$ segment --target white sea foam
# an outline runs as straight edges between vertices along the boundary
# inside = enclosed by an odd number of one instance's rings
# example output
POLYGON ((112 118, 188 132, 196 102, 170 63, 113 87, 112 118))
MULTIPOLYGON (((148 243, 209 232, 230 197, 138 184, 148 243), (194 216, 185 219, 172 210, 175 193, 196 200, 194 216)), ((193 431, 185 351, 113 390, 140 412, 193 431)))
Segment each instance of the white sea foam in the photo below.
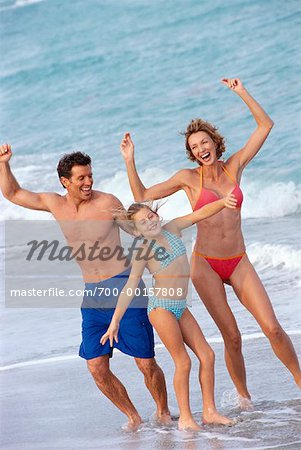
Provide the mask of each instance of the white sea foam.
MULTIPOLYGON (((242 209, 242 214, 243 218, 266 218, 281 217, 298 213, 301 208, 301 186, 297 186, 294 182, 290 181, 287 183, 276 183, 264 186, 251 182, 245 181, 242 186, 244 193, 245 202, 242 209)), ((114 192, 125 204, 132 202, 132 196, 127 179, 127 174, 123 171, 119 171, 115 176, 102 182, 101 186, 104 190, 114 192)), ((168 198, 162 210, 166 219, 174 218, 175 216, 191 212, 191 208, 183 191, 168 198)), ((141 178, 146 187, 163 181, 170 177, 174 172, 168 173, 162 169, 154 168, 149 168, 141 173, 141 178)))
POLYGON ((292 450, 296 450, 301 448, 301 440, 297 440, 299 441, 294 441, 283 444, 284 443, 272 445, 262 447, 248 447, 248 450, 270 450, 274 449, 283 450, 286 448, 290 448, 292 450))
POLYGON ((27 6, 37 3, 39 3, 46 0, 16 0, 15 4, 14 5, 15 8, 20 7, 27 6))
POLYGON ((227 434, 209 432, 209 433, 203 431, 201 435, 210 439, 215 439, 219 441, 232 441, 249 442, 253 442, 260 441, 260 439, 256 438, 250 438, 234 436, 226 435, 227 434))
POLYGON ((282 217, 300 212, 301 200, 301 186, 297 186, 294 182, 290 181, 286 183, 274 183, 267 186, 261 186, 257 183, 244 183, 243 186, 245 202, 242 210, 244 218, 282 217))
MULTIPOLYGON (((242 186, 245 201, 242 210, 242 218, 276 218, 299 213, 301 209, 301 186, 291 181, 266 185, 262 182, 256 184, 245 179, 242 186)), ((55 168, 54 155, 50 155, 48 159, 43 158, 43 166, 36 165, 31 156, 27 155, 26 163, 21 159, 16 158, 16 166, 14 172, 18 180, 25 188, 35 191, 56 191, 64 194, 58 182, 55 168), (45 170, 50 164, 53 168, 53 173, 45 170)), ((97 161, 94 168, 95 189, 113 193, 128 207, 133 201, 133 197, 129 185, 126 172, 122 169, 111 176, 106 176, 99 182, 99 174, 104 172, 104 168, 98 167, 97 161)), ((181 191, 160 202, 165 202, 160 210, 160 214, 167 220, 191 212, 191 208, 184 192, 181 191)), ((1 219, 31 219, 40 218, 46 214, 36 211, 29 212, 0 198, 1 219)), ((168 172, 160 168, 152 167, 141 172, 141 178, 146 187, 163 181, 169 178, 175 171, 168 172)))
MULTIPOLYGON (((123 171, 118 171, 112 178, 104 180, 99 187, 102 190, 114 193, 124 204, 127 208, 134 200, 129 185, 126 173, 123 171)), ((179 191, 171 197, 158 201, 162 205, 158 213, 166 220, 172 219, 177 216, 183 215, 192 211, 184 191, 179 191)), ((146 187, 160 182, 166 179, 171 175, 160 169, 155 168, 151 168, 144 171, 142 175, 142 179, 146 187)))
POLYGON ((259 242, 248 245, 247 249, 248 255, 253 264, 254 264, 261 269, 274 268, 300 271, 301 267, 301 250, 293 248, 287 245, 267 244, 263 244, 259 242))
POLYGON ((42 211, 37 211, 24 208, 13 204, 4 199, 0 199, 0 210, 1 212, 0 217, 0 221, 3 220, 48 220, 52 217, 50 213, 46 213, 42 211))
MULTIPOLYGON (((64 361, 73 360, 78 358, 78 355, 74 354, 70 355, 65 355, 53 357, 25 361, 4 366, 0 367, 0 372, 15 369, 36 365, 40 365, 64 361)), ((242 340, 245 341, 258 339, 265 338, 265 334, 258 332, 256 333, 251 333, 247 335, 242 335, 242 340)), ((213 337, 207 339, 208 343, 223 343, 222 337, 213 337)), ((291 330, 286 333, 291 336, 296 335, 301 335, 301 330, 291 330)), ((162 343, 154 345, 156 350, 160 349, 164 349, 165 347, 162 343)), ((120 352, 116 352, 116 355, 124 355, 120 352)))
POLYGON ((26 6, 28 6, 45 1, 46 0, 16 0, 16 2, 12 4, 10 4, 6 6, 0 7, 0 11, 3 11, 10 10, 26 6))

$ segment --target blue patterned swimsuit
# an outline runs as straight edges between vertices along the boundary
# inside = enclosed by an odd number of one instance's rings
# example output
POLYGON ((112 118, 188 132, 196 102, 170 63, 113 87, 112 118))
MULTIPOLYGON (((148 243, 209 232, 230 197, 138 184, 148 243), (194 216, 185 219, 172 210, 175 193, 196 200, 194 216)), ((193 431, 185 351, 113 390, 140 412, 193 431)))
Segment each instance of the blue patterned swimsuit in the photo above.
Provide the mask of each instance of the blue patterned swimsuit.
MULTIPOLYGON (((186 303, 186 299, 178 299, 180 300, 169 298, 159 298, 153 295, 149 295, 148 310, 148 315, 153 310, 159 307, 169 311, 174 314, 177 320, 181 320, 180 319, 187 306, 186 303)), ((185 246, 180 238, 174 234, 166 230, 162 230, 162 232, 169 244, 171 250, 171 254, 165 249, 166 254, 167 252, 167 257, 161 261, 160 260, 161 268, 152 274, 153 276, 164 270, 166 268, 177 258, 187 253, 185 246)), ((155 243, 153 247, 155 251, 160 247, 155 243)))

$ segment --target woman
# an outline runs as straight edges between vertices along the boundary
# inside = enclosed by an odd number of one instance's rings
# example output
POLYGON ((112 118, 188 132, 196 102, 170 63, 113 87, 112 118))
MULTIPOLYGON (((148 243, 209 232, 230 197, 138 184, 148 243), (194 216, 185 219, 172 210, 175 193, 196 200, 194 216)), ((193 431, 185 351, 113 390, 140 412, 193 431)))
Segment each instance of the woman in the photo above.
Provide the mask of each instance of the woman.
POLYGON ((121 151, 125 161, 131 188, 136 202, 166 197, 182 189, 184 190, 194 210, 219 198, 231 190, 237 199, 237 209, 234 211, 226 209, 216 215, 198 223, 197 237, 191 265, 191 278, 199 295, 221 332, 225 345, 225 357, 227 368, 239 395, 240 406, 244 409, 250 406, 250 395, 247 388, 245 366, 242 353, 241 336, 234 316, 227 301, 224 283, 230 284, 240 301, 254 317, 269 340, 276 355, 292 374, 297 385, 301 388, 301 377, 300 368, 296 354, 290 339, 279 324, 268 296, 254 268, 246 255, 244 241, 241 229, 241 220, 240 207, 243 200, 242 192, 239 186, 243 170, 261 148, 273 126, 273 122, 261 107, 245 88, 239 78, 223 79, 222 83, 235 93, 246 103, 258 126, 243 147, 224 162, 218 160, 225 150, 224 139, 213 125, 200 119, 193 120, 188 126, 185 134, 187 157, 199 165, 195 169, 182 169, 169 179, 146 189, 138 176, 134 159, 134 146, 129 133, 125 134, 121 144, 121 151))
POLYGON ((181 231, 195 223, 205 219, 225 208, 235 208, 237 202, 233 194, 203 207, 185 216, 174 219, 162 227, 157 212, 152 210, 148 205, 137 203, 131 205, 127 212, 127 219, 133 225, 133 234, 143 240, 132 265, 129 279, 120 295, 108 330, 100 339, 101 344, 105 345, 108 339, 112 348, 115 339, 118 344, 118 333, 120 321, 131 302, 137 289, 145 268, 153 275, 153 288, 149 289, 148 296, 148 313, 150 321, 173 359, 175 365, 174 382, 174 387, 180 411, 178 426, 180 430, 188 430, 200 431, 200 427, 193 418, 189 403, 189 378, 191 361, 184 344, 188 345, 199 360, 199 379, 203 396, 203 410, 202 417, 204 423, 232 425, 233 421, 219 414, 216 408, 214 400, 214 354, 196 321, 186 306, 186 302, 189 280, 189 265, 184 244, 180 238, 181 231))

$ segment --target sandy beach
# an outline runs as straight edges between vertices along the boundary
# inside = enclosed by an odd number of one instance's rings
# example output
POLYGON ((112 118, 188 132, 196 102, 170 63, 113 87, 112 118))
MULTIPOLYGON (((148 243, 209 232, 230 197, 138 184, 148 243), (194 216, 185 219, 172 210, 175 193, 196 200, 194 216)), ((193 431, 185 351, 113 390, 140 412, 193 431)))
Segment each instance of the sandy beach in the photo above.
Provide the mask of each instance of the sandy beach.
MULTIPOLYGON (((126 420, 105 397, 98 393, 95 385, 86 368, 85 361, 74 355, 37 360, 9 366, 1 370, 2 386, 2 448, 31 450, 36 449, 62 449, 66 448, 79 449, 184 449, 224 450, 239 449, 301 449, 300 430, 301 396, 287 372, 274 357, 264 337, 250 337, 243 342, 247 365, 250 390, 253 394, 254 411, 241 413, 235 405, 235 394, 222 361, 222 344, 212 343, 218 362, 216 369, 216 394, 217 404, 222 412, 239 421, 233 428, 204 425, 200 433, 178 432, 176 420, 171 427, 160 427, 154 424, 151 419, 155 409, 154 404, 132 359, 116 351, 112 364, 113 369, 127 387, 129 393, 145 422, 137 433, 127 433, 121 430, 126 420)), ((160 344, 156 350, 157 360, 164 370, 167 379, 170 409, 173 414, 177 415, 177 408, 172 386, 173 365, 164 348, 160 344)), ((196 420, 201 421, 201 396, 198 385, 196 361, 192 355, 193 367, 190 379, 191 385, 191 405, 196 420)), ((301 352, 301 335, 296 333, 292 338, 298 351, 301 352)))

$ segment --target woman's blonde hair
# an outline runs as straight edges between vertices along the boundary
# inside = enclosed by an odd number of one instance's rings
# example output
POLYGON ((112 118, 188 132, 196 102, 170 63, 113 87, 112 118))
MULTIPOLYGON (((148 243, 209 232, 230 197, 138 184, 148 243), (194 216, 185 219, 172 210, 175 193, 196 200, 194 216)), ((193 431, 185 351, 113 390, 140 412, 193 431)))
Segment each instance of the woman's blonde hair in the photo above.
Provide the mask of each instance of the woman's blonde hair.
POLYGON ((153 202, 149 201, 151 202, 144 202, 146 203, 138 202, 134 203, 130 205, 126 212, 126 217, 128 221, 130 221, 132 227, 135 228, 134 222, 134 218, 137 213, 141 210, 146 208, 152 212, 157 215, 157 212, 159 208, 158 204, 154 206, 153 202))

